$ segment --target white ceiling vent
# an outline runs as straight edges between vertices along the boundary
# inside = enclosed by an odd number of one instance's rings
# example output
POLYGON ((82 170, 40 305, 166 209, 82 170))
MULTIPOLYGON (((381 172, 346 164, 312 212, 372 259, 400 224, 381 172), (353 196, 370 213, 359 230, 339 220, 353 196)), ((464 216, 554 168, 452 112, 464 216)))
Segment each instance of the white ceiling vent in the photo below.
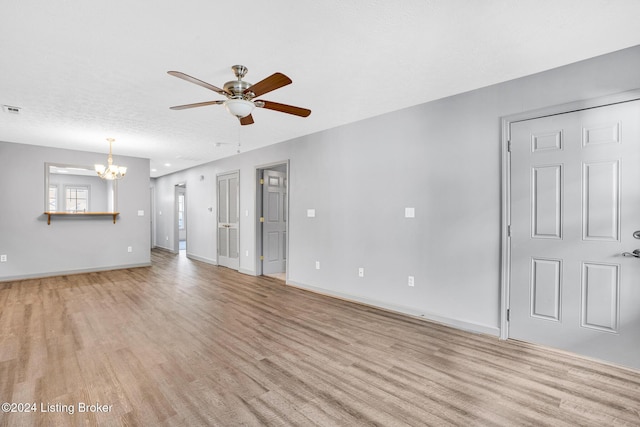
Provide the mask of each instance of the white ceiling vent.
POLYGON ((19 107, 11 106, 7 105, 3 105, 2 107, 4 112, 7 113, 16 114, 20 114, 21 108, 19 107))

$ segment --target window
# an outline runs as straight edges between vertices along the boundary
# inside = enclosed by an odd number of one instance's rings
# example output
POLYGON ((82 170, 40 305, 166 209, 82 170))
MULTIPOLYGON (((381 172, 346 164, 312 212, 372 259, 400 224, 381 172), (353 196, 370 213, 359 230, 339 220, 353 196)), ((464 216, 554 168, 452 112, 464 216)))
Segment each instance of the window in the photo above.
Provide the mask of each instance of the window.
POLYGON ((178 197, 178 226, 180 230, 184 230, 184 202, 185 198, 184 194, 179 194, 178 197))
POLYGON ((68 212, 89 212, 89 186, 66 186, 65 189, 65 210, 68 212))
POLYGON ((48 210, 50 212, 55 212, 57 211, 58 201, 58 187, 52 184, 49 188, 48 210))

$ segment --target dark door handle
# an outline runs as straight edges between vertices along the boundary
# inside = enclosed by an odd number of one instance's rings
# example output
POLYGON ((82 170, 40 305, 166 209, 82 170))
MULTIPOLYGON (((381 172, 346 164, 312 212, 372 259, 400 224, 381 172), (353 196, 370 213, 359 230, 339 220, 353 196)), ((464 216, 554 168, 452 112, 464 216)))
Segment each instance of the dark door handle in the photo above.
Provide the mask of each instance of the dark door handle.
POLYGON ((627 252, 623 252, 622 256, 630 256, 638 258, 640 258, 640 249, 636 249, 632 251, 632 253, 627 252))

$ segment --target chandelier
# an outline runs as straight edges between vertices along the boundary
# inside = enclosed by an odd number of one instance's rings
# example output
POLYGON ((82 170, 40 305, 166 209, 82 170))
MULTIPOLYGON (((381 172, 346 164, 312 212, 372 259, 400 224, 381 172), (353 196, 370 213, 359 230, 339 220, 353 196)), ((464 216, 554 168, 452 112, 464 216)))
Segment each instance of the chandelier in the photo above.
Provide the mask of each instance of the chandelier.
POLYGON ((123 166, 118 166, 113 164, 112 153, 112 144, 115 140, 112 138, 106 138, 109 143, 109 148, 108 165, 106 168, 104 165, 98 164, 95 165, 95 170, 99 177, 106 180, 115 180, 123 178, 126 174, 127 168, 123 166))

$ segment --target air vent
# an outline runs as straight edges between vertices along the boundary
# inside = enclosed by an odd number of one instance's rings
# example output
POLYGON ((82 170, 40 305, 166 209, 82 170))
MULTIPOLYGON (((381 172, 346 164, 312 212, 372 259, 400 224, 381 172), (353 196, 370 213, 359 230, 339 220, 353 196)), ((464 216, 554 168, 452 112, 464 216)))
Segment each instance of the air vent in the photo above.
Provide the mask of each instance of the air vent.
POLYGON ((21 108, 19 107, 11 106, 7 105, 3 105, 3 111, 6 113, 16 114, 20 114, 21 108))

